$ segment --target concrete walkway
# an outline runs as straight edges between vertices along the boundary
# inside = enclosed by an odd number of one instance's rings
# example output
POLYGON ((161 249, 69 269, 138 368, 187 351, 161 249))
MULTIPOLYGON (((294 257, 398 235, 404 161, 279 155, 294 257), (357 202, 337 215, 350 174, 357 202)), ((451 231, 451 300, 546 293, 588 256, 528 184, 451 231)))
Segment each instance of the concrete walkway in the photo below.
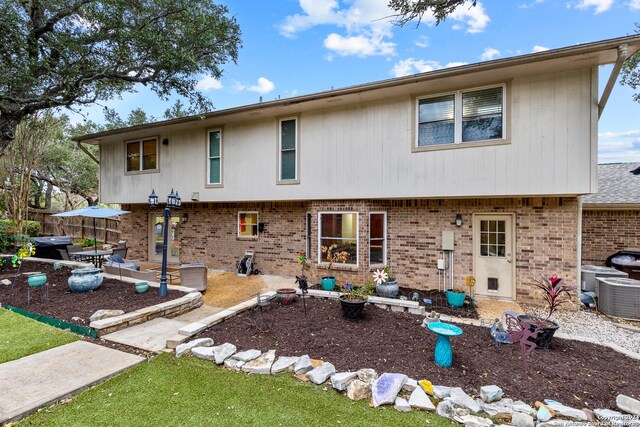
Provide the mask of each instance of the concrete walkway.
POLYGON ((39 409, 92 386, 144 361, 145 358, 83 341, 78 341, 12 361, 0 364, 0 424, 21 418, 39 409))

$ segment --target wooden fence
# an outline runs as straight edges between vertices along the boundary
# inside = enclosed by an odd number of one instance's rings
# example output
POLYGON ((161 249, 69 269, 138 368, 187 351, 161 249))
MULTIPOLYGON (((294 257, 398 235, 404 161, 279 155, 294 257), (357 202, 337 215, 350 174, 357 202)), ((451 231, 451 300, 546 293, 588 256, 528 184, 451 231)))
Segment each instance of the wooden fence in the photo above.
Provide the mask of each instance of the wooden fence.
MULTIPOLYGON (((94 238, 94 219, 81 217, 52 217, 51 214, 59 212, 51 211, 38 211, 29 211, 29 219, 40 222, 41 226, 41 234, 44 236, 71 236, 75 238, 94 238)), ((117 243, 120 239, 120 219, 106 219, 96 218, 95 225, 97 239, 105 243, 117 243)))

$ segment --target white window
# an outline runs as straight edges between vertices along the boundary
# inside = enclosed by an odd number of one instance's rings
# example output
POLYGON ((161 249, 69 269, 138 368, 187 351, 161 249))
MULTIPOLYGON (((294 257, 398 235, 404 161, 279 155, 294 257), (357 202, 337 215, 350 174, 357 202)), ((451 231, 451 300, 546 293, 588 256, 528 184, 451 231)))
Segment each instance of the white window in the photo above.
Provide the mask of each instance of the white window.
POLYGON ((238 237, 258 237, 258 212, 238 212, 238 237))
POLYGON ((417 147, 480 141, 497 140, 505 139, 505 116, 504 112, 505 98, 505 85, 493 87, 474 89, 421 98, 417 99, 417 147))
POLYGON ((371 212, 369 215, 369 266, 386 266, 386 212, 371 212))
POLYGON ((279 181, 296 181, 298 178, 297 150, 298 152, 297 123, 297 118, 292 118, 279 119, 279 181))
POLYGON ((348 258, 344 264, 358 266, 358 213, 354 212, 320 212, 318 220, 319 225, 318 242, 318 263, 328 263, 327 252, 322 253, 322 247, 330 248, 335 245, 331 253, 347 252, 348 258))
POLYGON ((208 141, 207 154, 208 158, 207 165, 207 184, 212 185, 218 185, 222 184, 222 131, 219 129, 208 131, 208 141))
POLYGON ((152 171, 158 169, 157 155, 158 151, 158 138, 147 138, 145 139, 126 142, 126 171, 131 172, 152 171))

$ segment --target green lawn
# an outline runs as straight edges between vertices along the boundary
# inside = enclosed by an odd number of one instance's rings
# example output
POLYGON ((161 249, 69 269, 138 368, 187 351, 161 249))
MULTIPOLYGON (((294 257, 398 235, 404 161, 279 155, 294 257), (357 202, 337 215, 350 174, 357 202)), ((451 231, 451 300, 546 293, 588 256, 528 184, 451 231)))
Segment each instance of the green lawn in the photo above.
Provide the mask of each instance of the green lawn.
POLYGON ((2 363, 13 360, 78 340, 80 337, 75 334, 61 330, 4 309, 0 309, 0 363, 2 363))
POLYGON ((126 425, 147 426, 324 426, 332 425, 355 426, 411 426, 452 427, 452 423, 443 418, 424 412, 399 413, 392 407, 374 409, 366 402, 353 402, 333 390, 330 385, 324 387, 296 381, 288 375, 272 376, 251 375, 225 370, 210 362, 190 357, 176 359, 172 354, 163 354, 126 372, 103 384, 86 391, 68 403, 55 406, 25 419, 20 425, 65 426, 122 426, 126 425))

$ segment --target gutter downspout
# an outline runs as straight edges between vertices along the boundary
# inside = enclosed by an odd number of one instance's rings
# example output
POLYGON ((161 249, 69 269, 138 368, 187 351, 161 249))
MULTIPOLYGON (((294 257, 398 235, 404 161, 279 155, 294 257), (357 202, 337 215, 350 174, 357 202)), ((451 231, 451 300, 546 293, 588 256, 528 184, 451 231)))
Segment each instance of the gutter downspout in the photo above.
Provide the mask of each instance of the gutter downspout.
POLYGON ((628 44, 623 44, 618 47, 618 56, 611 73, 602 95, 598 104, 598 117, 599 119, 602 114, 612 90, 621 70, 623 64, 630 55, 628 53, 628 44))
POLYGON ((84 147, 80 141, 76 141, 78 147, 94 161, 95 163, 99 165, 100 164, 98 159, 96 159, 94 155, 84 147))

